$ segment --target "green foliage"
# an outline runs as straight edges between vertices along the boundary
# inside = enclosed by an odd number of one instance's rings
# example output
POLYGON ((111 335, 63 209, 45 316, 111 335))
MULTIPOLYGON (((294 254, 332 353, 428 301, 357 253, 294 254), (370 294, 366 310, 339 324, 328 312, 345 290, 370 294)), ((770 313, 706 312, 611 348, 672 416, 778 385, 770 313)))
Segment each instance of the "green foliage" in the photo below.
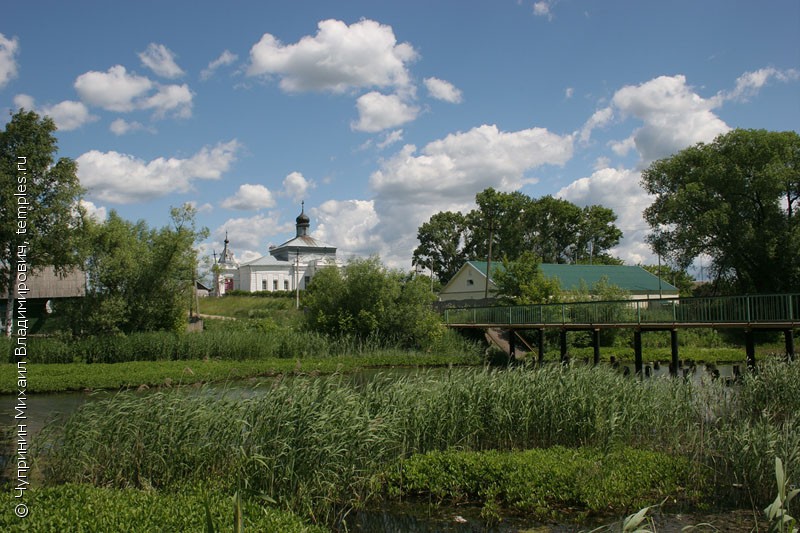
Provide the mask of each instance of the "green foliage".
POLYGON ((439 317, 431 308, 434 298, 426 279, 406 276, 399 272, 390 270, 383 266, 377 256, 367 259, 353 259, 346 266, 343 273, 336 269, 323 269, 315 275, 305 294, 304 305, 307 310, 307 321, 309 329, 339 338, 352 337, 361 340, 373 338, 407 347, 427 349, 435 345, 444 333, 439 317))
POLYGON ((800 285, 800 254, 791 252, 800 249, 800 183, 797 172, 800 162, 800 136, 795 132, 771 132, 763 130, 734 130, 718 137, 710 144, 699 143, 668 158, 654 162, 642 175, 642 183, 646 191, 655 196, 654 203, 645 210, 645 218, 653 230, 648 239, 654 250, 682 269, 690 265, 697 256, 704 253, 712 258, 711 270, 719 285, 739 293, 755 292, 764 293, 792 291, 800 285))
POLYGON ((653 451, 623 448, 608 452, 589 448, 574 449, 557 446, 552 448, 527 450, 519 452, 473 452, 449 450, 411 456, 387 474, 387 491, 394 497, 426 497, 438 502, 460 503, 473 502, 491 506, 498 504, 541 520, 558 519, 560 509, 595 514, 610 512, 618 513, 669 497, 687 502, 685 487, 701 485, 695 477, 697 471, 687 459, 653 451))
POLYGON ((0 133, 0 292, 8 298, 6 321, 6 335, 10 334, 13 295, 10 291, 14 279, 18 246, 27 243, 27 263, 31 269, 50 265, 61 271, 80 264, 84 214, 78 203, 83 192, 78 179, 76 162, 68 158, 54 159, 57 150, 56 125, 50 117, 42 117, 31 111, 19 110, 0 133), (24 227, 19 226, 18 214, 24 214, 24 227), (25 206, 21 205, 22 200, 29 203, 25 206))
POLYGON ((764 511, 770 523, 769 529, 770 533, 795 533, 799 530, 794 526, 797 522, 795 518, 788 514, 789 505, 794 498, 800 493, 800 489, 790 489, 789 481, 786 475, 781 459, 776 457, 775 460, 775 476, 778 489, 778 493, 774 501, 764 511))
POLYGON ((171 210, 172 226, 159 229, 150 229, 143 220, 134 224, 121 218, 113 210, 104 223, 91 225, 89 232, 88 286, 86 298, 64 312, 74 317, 73 332, 81 334, 109 334, 164 330, 179 331, 185 327, 196 260, 193 244, 205 234, 205 230, 197 230, 194 222, 195 210, 188 205, 171 210))
MULTIPOLYGON (((102 488, 83 484, 67 484, 27 490, 25 501, 31 511, 25 519, 19 519, 11 512, 0 513, 0 530, 10 533, 30 531, 44 532, 50 531, 99 532, 126 531, 206 531, 209 519, 214 526, 214 531, 229 531, 234 502, 231 497, 219 492, 208 492, 198 489, 173 492, 160 492, 148 490, 102 488)), ((244 531, 277 531, 290 533, 321 532, 325 530, 305 523, 292 513, 260 505, 255 501, 242 501, 241 506, 244 531)), ((16 505, 12 490, 2 490, 0 499, 7 510, 16 505)))
POLYGON ((502 264, 503 268, 496 268, 491 277, 497 288, 496 293, 503 304, 512 305, 524 305, 554 303, 559 302, 562 296, 558 279, 547 279, 538 268, 540 261, 532 252, 525 251, 517 260, 513 262, 504 257, 502 264))
POLYGON ((432 268, 442 283, 446 283, 467 260, 476 259, 485 260, 489 254, 489 238, 492 234, 492 258, 506 257, 513 262, 529 251, 546 263, 617 263, 615 259, 608 255, 608 250, 617 245, 623 233, 614 225, 617 217, 611 209, 596 205, 581 208, 565 200, 546 196, 535 200, 519 192, 505 193, 489 188, 476 194, 477 208, 466 215, 450 212, 441 212, 434 215, 418 229, 419 246, 414 250, 414 263, 432 268))

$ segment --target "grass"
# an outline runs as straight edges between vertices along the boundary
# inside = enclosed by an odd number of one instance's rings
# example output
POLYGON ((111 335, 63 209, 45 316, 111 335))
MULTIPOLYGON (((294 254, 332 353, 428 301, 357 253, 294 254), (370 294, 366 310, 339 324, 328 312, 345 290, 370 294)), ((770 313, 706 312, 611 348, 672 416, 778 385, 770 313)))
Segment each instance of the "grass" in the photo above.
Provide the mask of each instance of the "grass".
POLYGON ((557 447, 527 450, 519 452, 473 452, 452 450, 415 455, 401 462, 399 468, 387 475, 387 492, 394 497, 411 497, 427 499, 438 505, 442 503, 453 504, 477 503, 483 507, 484 515, 492 516, 499 505, 541 520, 563 519, 565 510, 574 518, 575 514, 595 515, 620 514, 664 499, 679 500, 684 506, 701 494, 687 494, 685 486, 702 486, 702 481, 691 478, 697 473, 688 459, 658 452, 628 448, 606 451, 584 448, 580 449, 557 447))
MULTIPOLYGON (((111 363, 28 364, 27 392, 35 393, 93 390, 107 390, 199 384, 230 381, 283 374, 328 374, 336 372, 349 372, 364 368, 408 366, 412 367, 421 366, 475 365, 480 363, 480 358, 474 355, 454 356, 443 356, 387 350, 363 356, 347 356, 301 359, 270 358, 238 361, 213 359, 182 361, 138 361, 122 363, 111 363)), ((0 364, 0 394, 17 394, 16 364, 0 364)))
MULTIPOLYGON (((660 452, 689 461, 695 470, 689 480, 708 479, 712 502, 747 506, 774 498, 774 456, 783 457, 787 465, 797 464, 800 453, 800 364, 764 363, 759 373, 743 380, 740 391, 709 381, 698 387, 678 378, 644 381, 623 378, 609 369, 549 367, 503 371, 463 369, 397 378, 377 378, 367 385, 356 386, 339 376, 274 381, 262 394, 229 397, 201 390, 190 394, 168 390, 146 395, 120 394, 109 400, 90 402, 41 441, 45 448, 59 442, 42 465, 50 482, 77 482, 120 487, 148 487, 170 491, 215 479, 226 492, 243 486, 250 495, 267 495, 283 507, 319 523, 333 523, 348 509, 366 504, 378 497, 380 473, 390 471, 399 459, 436 451, 520 450, 561 446, 612 454, 621 447, 660 452), (762 393, 765 376, 785 374, 785 378, 767 385, 781 390, 762 393)), ((644 470, 633 470, 624 476, 633 477, 644 470)))
MULTIPOLYGON (((159 492, 151 490, 114 489, 81 484, 66 484, 60 486, 36 488, 27 491, 24 500, 31 513, 25 519, 17 518, 11 510, 20 500, 15 500, 10 489, 1 491, 0 500, 7 511, 0 513, 0 530, 8 533, 33 531, 40 532, 186 531, 206 531, 206 505, 212 522, 219 531, 230 531, 228 526, 233 523, 233 501, 231 496, 219 492, 196 489, 177 492, 159 492)), ((302 519, 289 512, 258 504, 254 501, 244 501, 243 506, 243 523, 246 531, 301 533, 322 533, 324 529, 306 524, 302 519)))

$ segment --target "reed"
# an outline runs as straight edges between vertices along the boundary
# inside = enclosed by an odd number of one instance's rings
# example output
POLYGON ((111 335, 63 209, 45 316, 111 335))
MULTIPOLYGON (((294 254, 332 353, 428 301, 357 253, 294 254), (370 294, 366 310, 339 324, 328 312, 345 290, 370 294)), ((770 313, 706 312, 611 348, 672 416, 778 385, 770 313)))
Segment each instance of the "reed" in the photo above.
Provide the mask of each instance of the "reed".
MULTIPOLYGON (((168 391, 142 396, 121 393, 110 400, 87 404, 60 428, 53 428, 45 443, 52 448, 46 463, 48 479, 58 482, 77 481, 102 485, 167 488, 216 479, 228 491, 242 484, 249 494, 265 494, 285 507, 321 522, 334 523, 341 512, 369 501, 376 493, 376 476, 412 454, 443 450, 516 450, 557 446, 584 447, 610 452, 622 446, 660 451, 692 460, 700 479, 709 478, 718 501, 743 502, 735 486, 745 484, 744 494, 760 503, 774 488, 770 465, 773 451, 791 465, 800 456, 800 424, 797 417, 784 417, 769 399, 748 390, 773 371, 766 366, 742 387, 742 394, 763 403, 744 408, 732 388, 709 381, 698 387, 680 379, 637 380, 624 378, 609 369, 551 366, 538 369, 489 370, 463 369, 396 378, 381 375, 366 385, 355 385, 341 376, 278 379, 259 392, 219 394, 203 388, 190 394, 168 391), (760 408, 765 415, 754 417, 751 410, 760 408)), ((776 398, 797 394, 798 383, 782 380, 776 398)))

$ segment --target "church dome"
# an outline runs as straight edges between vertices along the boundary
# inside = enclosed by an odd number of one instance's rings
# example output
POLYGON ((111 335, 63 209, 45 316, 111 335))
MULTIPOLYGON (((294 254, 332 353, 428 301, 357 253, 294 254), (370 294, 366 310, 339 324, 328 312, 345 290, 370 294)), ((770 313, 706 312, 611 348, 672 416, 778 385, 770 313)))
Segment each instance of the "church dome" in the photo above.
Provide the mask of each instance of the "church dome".
POLYGON ((302 224, 309 225, 310 223, 310 219, 303 211, 296 219, 296 223, 298 224, 302 224))

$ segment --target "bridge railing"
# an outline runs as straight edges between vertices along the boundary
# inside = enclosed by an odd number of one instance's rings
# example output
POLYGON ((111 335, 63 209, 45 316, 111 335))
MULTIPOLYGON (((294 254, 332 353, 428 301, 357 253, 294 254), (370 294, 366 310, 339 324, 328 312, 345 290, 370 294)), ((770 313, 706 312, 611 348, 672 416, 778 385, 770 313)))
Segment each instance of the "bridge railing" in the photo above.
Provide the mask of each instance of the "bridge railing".
POLYGON ((800 320, 800 293, 786 294, 754 295, 690 298, 676 298, 641 300, 574 302, 536 305, 451 308, 444 310, 444 322, 449 325, 540 325, 544 326, 595 325, 617 325, 644 326, 651 325, 754 324, 797 324, 800 320))

